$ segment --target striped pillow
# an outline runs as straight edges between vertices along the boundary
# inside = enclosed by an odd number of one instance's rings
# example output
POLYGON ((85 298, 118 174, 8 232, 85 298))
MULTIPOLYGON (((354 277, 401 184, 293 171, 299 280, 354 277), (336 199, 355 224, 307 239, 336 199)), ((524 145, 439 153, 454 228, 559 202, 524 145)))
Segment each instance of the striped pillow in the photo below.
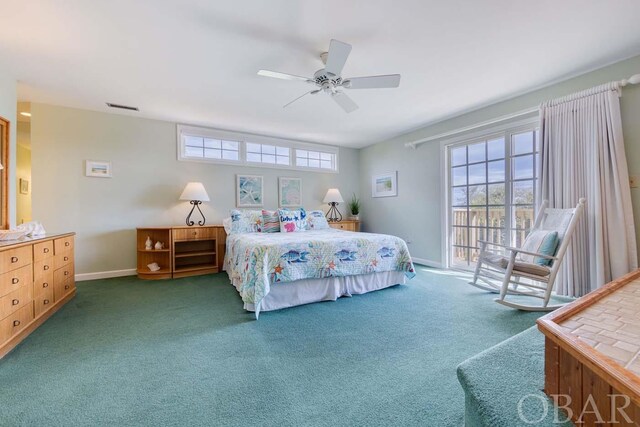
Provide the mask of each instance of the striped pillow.
MULTIPOLYGON (((527 237, 522 247, 522 250, 538 253, 551 256, 555 255, 559 241, 557 231, 539 230, 533 230, 527 237)), ((537 257, 526 254, 520 254, 520 259, 526 262, 543 266, 551 266, 552 260, 547 258, 537 257)))
POLYGON ((262 209, 262 216, 263 220, 262 231, 264 233, 271 233, 280 232, 280 224, 278 211, 269 211, 262 209))

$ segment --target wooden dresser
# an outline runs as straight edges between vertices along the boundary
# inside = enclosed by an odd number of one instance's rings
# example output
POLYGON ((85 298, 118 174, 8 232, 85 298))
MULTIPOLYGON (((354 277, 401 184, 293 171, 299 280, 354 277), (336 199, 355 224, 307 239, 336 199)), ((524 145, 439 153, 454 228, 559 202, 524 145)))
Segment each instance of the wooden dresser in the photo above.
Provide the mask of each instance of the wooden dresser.
POLYGON ((226 234, 222 225, 213 225, 209 226, 182 226, 137 228, 137 273, 139 278, 151 280, 183 277, 221 272, 223 266, 226 242, 226 234), (154 246, 152 250, 146 249, 145 243, 149 236, 154 246), (152 272, 148 265, 156 262, 161 269, 152 272), (155 249, 155 245, 158 241, 164 243, 164 249, 155 249))
POLYGON ((14 241, 0 242, 0 358, 5 355, 75 295, 74 262, 74 233, 42 236, 14 241))
POLYGON ((356 220, 342 220, 344 221, 332 222, 329 223, 330 227, 347 231, 359 232, 360 230, 360 221, 356 220))

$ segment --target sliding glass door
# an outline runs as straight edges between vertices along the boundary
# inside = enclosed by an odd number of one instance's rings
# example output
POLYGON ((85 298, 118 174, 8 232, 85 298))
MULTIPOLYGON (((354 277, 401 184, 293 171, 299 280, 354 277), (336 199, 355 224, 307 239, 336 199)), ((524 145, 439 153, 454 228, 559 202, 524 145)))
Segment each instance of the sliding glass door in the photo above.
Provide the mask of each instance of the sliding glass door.
POLYGON ((537 203, 535 191, 538 158, 537 151, 537 133, 535 129, 520 128, 503 132, 453 145, 447 146, 448 182, 448 252, 449 266, 468 269, 475 267, 479 252, 479 239, 501 244, 520 246, 533 224, 535 207, 537 203))

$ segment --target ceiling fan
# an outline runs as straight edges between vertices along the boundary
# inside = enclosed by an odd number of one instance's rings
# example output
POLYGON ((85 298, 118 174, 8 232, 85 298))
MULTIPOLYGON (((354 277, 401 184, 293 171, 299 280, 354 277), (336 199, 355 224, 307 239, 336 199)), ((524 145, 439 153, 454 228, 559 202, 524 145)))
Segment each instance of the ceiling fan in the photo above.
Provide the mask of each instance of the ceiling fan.
POLYGON ((395 88, 399 86, 401 76, 397 74, 346 78, 342 79, 341 74, 344 66, 352 48, 349 44, 333 39, 330 42, 329 51, 319 55, 326 67, 315 72, 314 77, 310 78, 268 70, 259 70, 257 75, 287 80, 300 81, 312 84, 319 88, 307 92, 282 107, 285 108, 308 94, 314 95, 320 92, 326 92, 345 112, 349 113, 358 109, 358 105, 341 89, 364 89, 387 88, 395 88))

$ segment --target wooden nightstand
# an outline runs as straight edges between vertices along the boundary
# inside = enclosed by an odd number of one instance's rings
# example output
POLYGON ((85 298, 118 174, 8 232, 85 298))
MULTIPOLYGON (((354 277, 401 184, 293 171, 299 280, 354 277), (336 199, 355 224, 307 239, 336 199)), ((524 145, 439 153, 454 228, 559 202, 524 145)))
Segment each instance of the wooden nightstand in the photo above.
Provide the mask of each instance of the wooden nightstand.
POLYGON ((137 250, 138 258, 137 269, 138 277, 142 279, 162 279, 175 278, 214 273, 222 271, 226 241, 226 234, 222 225, 214 225, 210 226, 183 226, 148 228, 137 228, 137 250), (148 235, 155 244, 158 240, 165 244, 164 248, 147 250, 144 245, 148 235), (160 270, 151 273, 147 265, 155 261, 160 266, 160 270))
POLYGON ((330 222, 329 224, 331 228, 333 228, 348 231, 359 232, 360 230, 360 224, 361 224, 359 220, 342 220, 344 221, 334 222, 330 222))

